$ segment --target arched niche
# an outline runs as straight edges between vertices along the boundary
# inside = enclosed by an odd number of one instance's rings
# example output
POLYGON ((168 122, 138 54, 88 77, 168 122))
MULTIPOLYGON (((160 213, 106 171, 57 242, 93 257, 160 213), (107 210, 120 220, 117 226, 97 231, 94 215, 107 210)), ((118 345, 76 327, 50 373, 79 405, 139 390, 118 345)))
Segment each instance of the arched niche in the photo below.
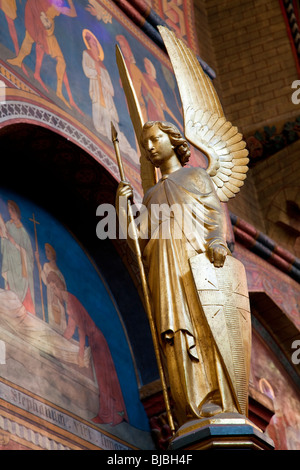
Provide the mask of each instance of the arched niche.
MULTIPOLYGON (((287 360, 282 351, 274 341, 274 337, 270 335, 261 323, 257 321, 257 317, 255 317, 253 323, 252 351, 251 368, 250 407, 250 411, 254 417, 259 419, 255 421, 260 427, 265 421, 264 431, 270 436, 273 441, 275 446, 275 450, 295 450, 299 448, 300 425, 300 413, 299 388, 295 380, 295 376, 287 360), (251 389, 255 389, 255 393, 251 393, 251 389)), ((257 313, 254 308, 254 316, 257 313)))
MULTIPOLYGON (((128 424, 147 433, 147 420, 143 409, 140 405, 138 387, 156 378, 156 366, 153 358, 152 345, 148 324, 137 288, 138 282, 134 277, 134 261, 124 245, 115 240, 99 240, 96 236, 96 209, 100 203, 114 203, 117 182, 106 170, 81 148, 52 130, 30 123, 11 122, 0 130, 1 159, 0 192, 3 208, 8 199, 15 197, 26 214, 27 219, 35 217, 38 223, 48 221, 49 226, 57 225, 60 235, 56 238, 59 252, 65 251, 66 256, 73 246, 78 250, 77 257, 68 272, 69 283, 75 295, 76 286, 80 286, 80 302, 85 305, 84 286, 86 291, 87 304, 91 302, 101 304, 99 297, 101 289, 116 318, 117 329, 114 325, 110 328, 110 309, 101 321, 91 315, 92 319, 103 334, 108 330, 111 343, 107 341, 109 348, 112 352, 113 362, 118 362, 118 354, 123 355, 120 343, 126 343, 128 357, 132 361, 127 370, 125 364, 116 367, 126 407, 130 416, 128 424), (98 277, 99 289, 92 290, 88 284, 87 265, 93 273, 92 278, 98 277), (131 409, 133 392, 135 396, 136 410, 131 409), (118 341, 118 327, 122 338, 118 341), (130 375, 130 383, 125 383, 130 375)), ((38 245, 41 259, 45 262, 44 241, 45 228, 36 224, 38 245)), ((34 224, 31 228, 31 244, 35 245, 34 224)), ((91 426, 102 428, 100 423, 91 422, 91 426)), ((124 429, 115 433, 124 438, 124 429)), ((66 406, 65 402, 56 402, 55 406, 66 406)), ((71 405, 67 412, 75 413, 71 405)), ((97 395, 97 382, 93 393, 97 395)), ((49 243, 54 245, 53 236, 49 243)), ((51 402, 51 397, 43 397, 51 402)), ((94 367, 90 374, 95 375, 94 367)), ((8 220, 7 211, 4 218, 8 220)), ((118 425, 124 427, 124 422, 118 425)), ((83 418, 89 420, 88 415, 83 418)))
POLYGON ((293 363, 292 358, 294 350, 293 343, 300 340, 299 330, 286 314, 272 298, 264 292, 251 292, 250 296, 252 319, 253 327, 263 336, 278 359, 283 365, 286 370, 290 375, 296 386, 300 385, 300 367, 298 363, 293 363))
POLYGON ((299 354, 300 336, 297 328, 271 295, 261 291, 251 292, 250 297, 252 324, 252 333, 251 372, 249 394, 250 416, 273 439, 276 450, 294 449, 300 432, 300 416, 299 387, 300 381, 299 354), (296 349, 292 345, 297 345, 296 349), (291 416, 293 416, 291 425, 291 416))

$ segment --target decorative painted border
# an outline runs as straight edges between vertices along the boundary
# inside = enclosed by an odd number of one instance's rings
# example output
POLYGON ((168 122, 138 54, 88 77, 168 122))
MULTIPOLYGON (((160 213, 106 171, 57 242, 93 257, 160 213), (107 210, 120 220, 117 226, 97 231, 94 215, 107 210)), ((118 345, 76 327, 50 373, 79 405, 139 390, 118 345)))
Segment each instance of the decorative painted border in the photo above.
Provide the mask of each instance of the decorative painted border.
POLYGON ((124 442, 119 438, 108 433, 102 429, 96 427, 74 415, 61 409, 33 394, 27 392, 4 379, 0 379, 0 430, 12 434, 12 441, 15 435, 30 447, 38 447, 47 450, 89 449, 92 450, 131 450, 136 448, 124 442), (47 426, 45 429, 45 422, 47 422, 47 426))
POLYGON ((260 232, 252 225, 231 213, 230 217, 236 239, 249 250, 254 253, 292 278, 296 281, 300 283, 300 259, 296 257, 291 253, 281 247, 266 235, 260 232))
POLYGON ((246 138, 247 147, 249 151, 250 159, 250 165, 253 165, 257 162, 267 158, 298 141, 300 137, 300 116, 298 116, 284 123, 279 131, 274 124, 273 126, 265 126, 262 130, 258 130, 252 135, 246 138))
POLYGON ((294 0, 279 0, 280 5, 285 23, 293 54, 296 64, 298 75, 300 75, 300 32, 299 13, 298 2, 294 0))
MULTIPOLYGON (((96 137, 90 130, 80 123, 69 114, 50 102, 31 93, 26 92, 22 90, 8 88, 6 94, 6 101, 0 104, 0 128, 13 123, 30 123, 39 125, 47 128, 61 135, 80 147, 90 155, 100 164, 118 181, 120 180, 119 170, 113 149, 96 137)), ((142 191, 139 172, 128 165, 124 159, 125 172, 130 176, 135 192, 135 199, 137 203, 142 201, 142 191)))
POLYGON ((71 450, 70 446, 65 446, 55 440, 48 437, 44 435, 40 432, 29 427, 21 423, 16 422, 14 418, 7 417, 2 414, 0 416, 0 438, 2 433, 10 440, 16 441, 20 444, 30 448, 32 450, 40 449, 43 450, 71 450))
MULTIPOLYGON (((65 118, 43 107, 39 104, 29 103, 19 99, 10 99, 0 105, 0 127, 13 122, 33 122, 48 128, 62 135, 76 144, 87 152, 109 171, 112 176, 118 180, 119 176, 119 170, 117 165, 87 134, 86 129, 81 131, 65 118)), ((300 283, 300 260, 279 246, 265 235, 257 232, 255 228, 246 222, 230 213, 231 220, 235 234, 247 248, 254 252, 290 276, 300 283)))
POLYGON ((110 158, 89 138, 84 133, 80 131, 68 121, 43 108, 40 106, 20 101, 16 101, 10 100, 0 106, 0 123, 6 123, 18 120, 22 122, 35 122, 59 133, 78 145, 94 157, 116 177, 118 174, 118 169, 116 164, 110 160, 110 158))

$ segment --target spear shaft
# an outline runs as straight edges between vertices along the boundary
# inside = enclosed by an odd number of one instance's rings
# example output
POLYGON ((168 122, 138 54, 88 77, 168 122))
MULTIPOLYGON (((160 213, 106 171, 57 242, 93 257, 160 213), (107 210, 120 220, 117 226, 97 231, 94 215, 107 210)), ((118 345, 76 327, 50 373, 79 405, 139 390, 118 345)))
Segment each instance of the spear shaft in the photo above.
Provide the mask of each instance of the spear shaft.
MULTIPOLYGON (((158 367, 166 409, 169 425, 172 433, 174 436, 175 430, 174 422, 173 420, 165 377, 162 365, 156 328, 152 313, 149 291, 141 253, 135 222, 130 201, 128 199, 128 215, 133 232, 133 240, 140 274, 145 302, 145 306, 153 341, 154 349, 158 367)), ((125 174, 119 148, 119 144, 117 132, 112 122, 111 124, 112 134, 112 141, 114 145, 116 155, 120 173, 121 180, 125 182, 125 174)))

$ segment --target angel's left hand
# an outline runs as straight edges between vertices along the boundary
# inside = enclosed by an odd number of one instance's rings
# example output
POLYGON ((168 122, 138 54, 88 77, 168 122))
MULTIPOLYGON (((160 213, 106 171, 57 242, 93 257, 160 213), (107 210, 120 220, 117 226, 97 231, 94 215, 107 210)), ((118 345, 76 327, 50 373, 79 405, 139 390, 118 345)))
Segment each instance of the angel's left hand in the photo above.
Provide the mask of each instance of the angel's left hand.
POLYGON ((210 260, 214 265, 216 267, 221 267, 224 265, 227 254, 228 253, 225 247, 221 245, 215 245, 213 246, 208 248, 207 253, 210 260))

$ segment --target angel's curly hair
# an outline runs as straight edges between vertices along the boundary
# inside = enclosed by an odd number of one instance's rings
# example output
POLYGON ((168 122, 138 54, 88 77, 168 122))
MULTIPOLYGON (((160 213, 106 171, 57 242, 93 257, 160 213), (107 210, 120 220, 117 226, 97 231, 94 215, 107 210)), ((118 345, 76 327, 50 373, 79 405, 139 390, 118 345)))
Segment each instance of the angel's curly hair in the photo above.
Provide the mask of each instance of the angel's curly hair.
POLYGON ((174 146, 174 150, 182 166, 184 166, 189 160, 191 154, 188 142, 186 140, 181 134, 177 127, 172 123, 168 122, 154 121, 149 121, 144 124, 143 129, 148 129, 156 125, 157 125, 159 129, 169 135, 170 141, 173 146, 174 146))

